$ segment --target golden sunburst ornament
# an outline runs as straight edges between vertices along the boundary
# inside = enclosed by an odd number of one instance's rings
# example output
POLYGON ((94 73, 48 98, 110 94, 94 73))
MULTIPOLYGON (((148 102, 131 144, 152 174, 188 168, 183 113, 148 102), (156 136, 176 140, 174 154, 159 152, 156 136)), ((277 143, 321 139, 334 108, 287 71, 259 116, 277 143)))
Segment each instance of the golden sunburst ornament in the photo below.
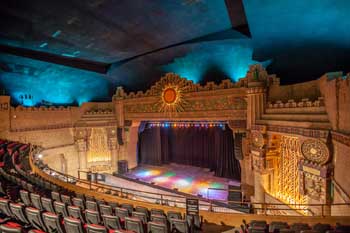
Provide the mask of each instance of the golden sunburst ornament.
POLYGON ((189 86, 189 81, 174 74, 168 74, 159 81, 156 85, 156 89, 158 90, 159 96, 159 100, 158 104, 160 112, 173 113, 180 112, 184 111, 184 109, 187 103, 184 98, 184 94, 189 86))

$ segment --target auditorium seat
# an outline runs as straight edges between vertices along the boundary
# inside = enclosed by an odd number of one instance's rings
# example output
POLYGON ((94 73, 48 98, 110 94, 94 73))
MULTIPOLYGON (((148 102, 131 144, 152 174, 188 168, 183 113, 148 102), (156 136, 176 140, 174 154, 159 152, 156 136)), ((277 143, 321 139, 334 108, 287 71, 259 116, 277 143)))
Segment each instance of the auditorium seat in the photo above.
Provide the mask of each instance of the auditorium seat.
POLYGON ((61 224, 60 218, 59 216, 53 213, 47 212, 46 213, 42 213, 44 214, 42 215, 44 223, 48 231, 48 233, 65 233, 63 229, 62 222, 61 224))
POLYGON ((26 225, 29 225, 30 223, 25 214, 24 209, 25 206, 23 204, 17 203, 10 203, 10 207, 11 211, 16 219, 22 223, 26 225))
POLYGON ((80 207, 81 210, 85 210, 84 202, 83 199, 75 197, 73 199, 72 197, 72 202, 74 206, 76 206, 80 207))
POLYGON ((20 190, 20 196, 23 203, 27 206, 31 206, 32 204, 29 196, 29 192, 25 190, 20 190))
POLYGON ((106 227, 100 225, 92 224, 88 224, 86 229, 86 233, 106 233, 108 232, 106 228, 106 227))
POLYGON ((101 204, 106 204, 106 202, 102 199, 103 200, 97 199, 96 198, 96 202, 99 207, 101 204))
POLYGON ((114 202, 108 202, 108 205, 112 207, 113 209, 119 206, 118 203, 114 202))
POLYGON ((64 219, 64 223, 65 229, 67 233, 84 233, 82 223, 79 219, 77 219, 70 217, 65 217, 64 219))
POLYGON ((97 211, 87 209, 86 211, 85 209, 85 218, 87 223, 90 224, 97 224, 97 225, 101 223, 101 220, 99 212, 97 211))
POLYGON ((255 228, 257 227, 266 228, 267 226, 267 222, 263 220, 252 220, 249 225, 249 227, 255 228))
POLYGON ((129 217, 129 213, 127 209, 116 207, 115 210, 116 217, 117 215, 122 221, 126 218, 124 217, 129 217))
POLYGON ((295 233, 299 233, 303 230, 309 230, 311 229, 309 225, 305 223, 295 223, 291 225, 290 228, 291 229, 295 231, 295 233))
POLYGON ((66 204, 68 205, 66 206, 72 205, 72 202, 70 196, 66 195, 61 195, 61 201, 66 204))
POLYGON ((277 230, 274 232, 285 233, 296 233, 294 230, 290 229, 281 229, 277 231, 277 230))
POLYGON ((54 201, 54 205, 55 213, 64 217, 68 217, 68 213, 66 204, 62 202, 56 201, 54 201))
POLYGON ((132 217, 140 219, 143 223, 144 224, 146 224, 148 222, 147 215, 145 213, 133 211, 132 213, 132 217))
POLYGON ((168 229, 167 224, 165 224, 163 223, 150 221, 149 223, 148 221, 148 233, 168 233, 168 229))
POLYGON ((131 214, 134 210, 134 208, 132 204, 127 203, 123 203, 122 205, 121 203, 121 208, 127 209, 130 217, 131 214))
POLYGON ((2 225, 0 225, 0 232, 3 233, 22 233, 22 228, 20 227, 15 227, 10 225, 4 224, 2 225))
POLYGON ((90 201, 95 202, 96 201, 95 198, 91 196, 85 195, 85 199, 86 201, 90 201))
POLYGON ((34 207, 40 210, 43 210, 42 203, 41 204, 41 199, 40 195, 34 193, 30 193, 31 202, 34 207))
POLYGON ((160 209, 151 209, 151 215, 164 215, 165 217, 165 213, 164 210, 160 209))
POLYGON ((9 217, 12 217, 13 215, 10 208, 10 200, 6 199, 0 198, 0 212, 4 214, 9 217))
POLYGON ((194 225, 192 226, 194 227, 198 230, 202 229, 202 224, 203 220, 202 216, 194 215, 196 216, 190 215, 186 215, 186 216, 185 220, 186 219, 189 225, 190 226, 194 225))
POLYGON ((267 232, 266 228, 258 227, 257 228, 249 227, 248 232, 251 233, 266 233, 267 232))
POLYGON ((117 229, 122 229, 120 221, 120 218, 118 216, 106 215, 102 215, 103 222, 105 227, 106 227, 111 230, 112 229, 116 230, 117 229))
POLYGON ((7 195, 5 188, 4 190, 3 184, 0 180, 0 197, 8 196, 7 195))
POLYGON ((51 197, 54 201, 58 201, 61 202, 60 194, 57 192, 53 192, 55 191, 51 192, 51 197))
POLYGON ((276 229, 276 231, 282 229, 287 229, 289 227, 287 223, 285 222, 278 222, 272 221, 269 225, 269 232, 274 232, 276 229))
POLYGON ((142 206, 136 206, 135 209, 136 212, 140 212, 146 214, 147 220, 149 220, 150 219, 149 212, 147 208, 142 206))
POLYGON ((82 209, 81 211, 80 207, 76 206, 68 206, 67 209, 68 211, 68 215, 71 217, 79 219, 84 223, 85 223, 85 222, 84 218, 82 214, 82 209))
POLYGON ((312 229, 312 230, 317 231, 321 233, 327 233, 325 232, 332 229, 330 225, 328 224, 324 224, 318 223, 314 225, 312 229))
POLYGON ((52 212, 54 213, 55 212, 52 199, 43 197, 41 197, 41 200, 42 206, 45 211, 52 212))
POLYGON ((126 230, 133 231, 136 233, 145 233, 144 230, 143 224, 141 220, 137 218, 129 217, 125 217, 125 226, 126 230))
POLYGON ((186 220, 178 219, 174 218, 170 218, 169 220, 170 224, 170 231, 173 232, 175 230, 180 233, 189 233, 190 231, 189 226, 186 220))
POLYGON ((98 206, 96 202, 94 201, 86 201, 86 209, 96 211, 98 211, 98 206))
POLYGON ((35 208, 31 207, 26 207, 25 211, 27 218, 32 226, 37 229, 41 230, 46 231, 46 228, 42 218, 41 211, 35 208))
POLYGON ((151 215, 151 221, 156 222, 158 222, 162 223, 166 225, 168 224, 166 216, 162 215, 151 215))
POLYGON ((182 214, 179 212, 172 211, 168 211, 167 214, 168 220, 170 220, 172 218, 178 219, 182 219, 182 214))
POLYGON ((103 204, 100 204, 100 211, 101 215, 112 215, 113 213, 112 209, 113 210, 111 206, 103 204))

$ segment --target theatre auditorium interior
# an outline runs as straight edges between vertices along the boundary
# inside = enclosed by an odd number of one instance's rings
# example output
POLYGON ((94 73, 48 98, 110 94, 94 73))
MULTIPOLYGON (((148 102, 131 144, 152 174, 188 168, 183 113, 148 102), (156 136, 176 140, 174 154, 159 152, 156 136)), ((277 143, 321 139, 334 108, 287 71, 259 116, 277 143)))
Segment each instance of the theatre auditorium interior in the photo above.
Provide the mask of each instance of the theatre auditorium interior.
POLYGON ((0 233, 299 233, 350 233, 350 0, 86 0, 1 0, 0 5, 0 233))

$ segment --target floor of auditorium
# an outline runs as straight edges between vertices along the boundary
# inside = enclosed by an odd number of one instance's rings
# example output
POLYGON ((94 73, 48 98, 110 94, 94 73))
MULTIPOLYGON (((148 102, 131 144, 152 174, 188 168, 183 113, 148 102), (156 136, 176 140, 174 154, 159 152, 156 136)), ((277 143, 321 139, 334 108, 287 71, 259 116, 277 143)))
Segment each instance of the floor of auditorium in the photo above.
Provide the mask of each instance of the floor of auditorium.
POLYGON ((224 178, 215 177, 213 172, 208 169, 185 165, 171 163, 163 166, 158 166, 142 165, 128 172, 125 176, 149 183, 153 182, 156 185, 171 189, 177 188, 178 191, 194 195, 202 194, 202 197, 212 199, 223 201, 227 200, 227 189, 229 184, 239 186, 240 182, 224 178))

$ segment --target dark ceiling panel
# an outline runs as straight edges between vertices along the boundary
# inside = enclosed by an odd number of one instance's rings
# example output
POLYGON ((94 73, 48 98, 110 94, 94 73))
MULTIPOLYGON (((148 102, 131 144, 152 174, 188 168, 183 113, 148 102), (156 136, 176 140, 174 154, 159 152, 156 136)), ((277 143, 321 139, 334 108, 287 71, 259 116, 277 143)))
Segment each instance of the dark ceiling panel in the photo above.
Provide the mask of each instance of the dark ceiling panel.
POLYGON ((39 51, 36 51, 23 48, 18 48, 11 46, 4 45, 0 45, 0 52, 33 59, 53 63, 63 65, 80 69, 91 71, 98 73, 102 73, 102 74, 106 73, 109 67, 109 64, 85 60, 84 59, 65 57, 39 51))

